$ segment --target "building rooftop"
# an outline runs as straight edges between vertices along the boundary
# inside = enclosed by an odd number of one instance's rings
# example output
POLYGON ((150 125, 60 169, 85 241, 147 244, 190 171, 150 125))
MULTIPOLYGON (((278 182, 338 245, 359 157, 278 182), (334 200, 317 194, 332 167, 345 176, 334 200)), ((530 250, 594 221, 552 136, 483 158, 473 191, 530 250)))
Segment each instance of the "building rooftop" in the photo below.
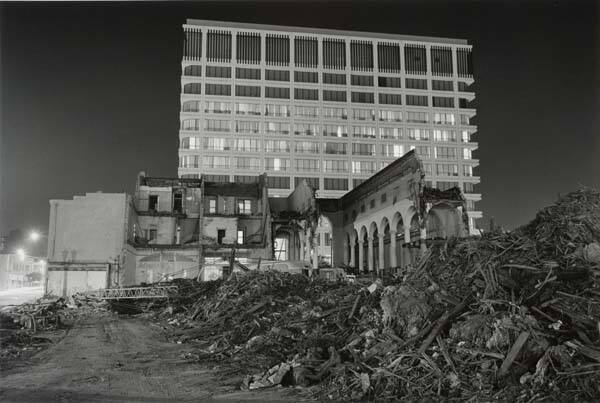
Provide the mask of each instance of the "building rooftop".
POLYGON ((443 43, 469 46, 467 40, 463 39, 447 38, 427 36, 403 35, 399 34, 381 33, 329 29, 276 25, 259 24, 235 22, 194 19, 187 19, 186 25, 198 25, 219 28, 230 28, 254 30, 267 31, 290 32, 299 32, 304 33, 337 36, 344 36, 362 38, 369 38, 420 42, 443 43))
POLYGON ((152 177, 140 176, 140 186, 157 187, 178 187, 199 188, 201 185, 201 179, 189 178, 172 178, 156 177, 152 177))
POLYGON ((375 191, 383 186, 390 181, 394 179, 398 176, 402 176, 408 171, 414 172, 415 170, 420 168, 422 171, 422 163, 413 149, 401 157, 397 159, 373 175, 344 195, 339 199, 341 203, 342 208, 350 203, 375 191))

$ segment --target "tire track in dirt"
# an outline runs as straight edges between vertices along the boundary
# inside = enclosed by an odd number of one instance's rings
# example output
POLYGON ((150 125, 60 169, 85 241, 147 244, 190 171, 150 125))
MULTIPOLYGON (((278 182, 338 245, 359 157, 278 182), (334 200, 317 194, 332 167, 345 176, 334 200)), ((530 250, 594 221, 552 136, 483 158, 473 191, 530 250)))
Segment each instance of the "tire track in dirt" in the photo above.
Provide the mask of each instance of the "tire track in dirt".
POLYGON ((121 402, 151 402, 215 400, 236 401, 250 400, 259 401, 288 401, 291 397, 284 391, 277 389, 254 392, 235 391, 231 386, 224 386, 202 365, 188 362, 180 356, 192 348, 187 345, 179 345, 167 342, 161 331, 141 319, 110 317, 76 323, 66 334, 62 340, 34 357, 31 366, 18 368, 0 375, 0 400, 24 402, 52 401, 121 402))

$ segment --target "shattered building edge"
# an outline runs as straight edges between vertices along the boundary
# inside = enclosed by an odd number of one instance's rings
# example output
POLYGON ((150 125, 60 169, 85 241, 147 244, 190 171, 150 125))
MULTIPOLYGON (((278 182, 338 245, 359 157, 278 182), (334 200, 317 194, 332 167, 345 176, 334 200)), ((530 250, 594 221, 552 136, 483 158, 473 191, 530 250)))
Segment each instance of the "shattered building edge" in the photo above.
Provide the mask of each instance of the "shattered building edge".
POLYGON ((267 175, 261 175, 259 182, 251 184, 220 183, 194 179, 147 177, 143 172, 138 175, 135 195, 91 193, 68 200, 51 200, 46 290, 59 295, 65 295, 73 292, 158 282, 177 277, 197 276, 201 255, 203 264, 200 279, 209 280, 228 274, 227 270, 256 268, 257 260, 269 261, 275 259, 274 243, 279 239, 285 239, 288 246, 284 260, 312 263, 312 269, 318 268, 322 259, 316 238, 316 228, 321 217, 325 217, 331 222, 333 259, 334 266, 347 265, 366 271, 378 271, 413 264, 428 243, 454 236, 465 236, 467 231, 462 219, 464 212, 464 200, 459 188, 454 192, 440 192, 427 200, 422 199, 426 191, 421 162, 413 150, 389 165, 353 190, 337 200, 317 198, 314 189, 304 180, 287 198, 268 198, 267 175))

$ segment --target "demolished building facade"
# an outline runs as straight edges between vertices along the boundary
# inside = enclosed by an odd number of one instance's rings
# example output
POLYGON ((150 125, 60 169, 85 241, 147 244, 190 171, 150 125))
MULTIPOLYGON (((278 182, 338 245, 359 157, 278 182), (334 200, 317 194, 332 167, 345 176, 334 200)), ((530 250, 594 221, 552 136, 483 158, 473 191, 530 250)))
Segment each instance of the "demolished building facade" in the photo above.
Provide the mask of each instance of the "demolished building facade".
POLYGON ((202 280, 211 280, 227 275, 236 262, 246 270, 258 267, 259 261, 282 260, 310 262, 313 269, 330 262, 322 258, 317 229, 325 219, 332 229, 331 245, 333 266, 352 266, 362 272, 391 269, 415 263, 420 251, 436 239, 467 235, 465 201, 459 189, 441 191, 425 187, 423 166, 412 150, 339 199, 319 199, 309 181, 301 181, 287 197, 268 197, 267 176, 262 174, 254 183, 233 183, 211 182, 195 178, 168 178, 148 177, 142 172, 138 176, 134 195, 93 193, 67 200, 51 200, 47 291, 59 295, 67 295, 78 291, 154 283, 178 277, 196 277, 202 280))

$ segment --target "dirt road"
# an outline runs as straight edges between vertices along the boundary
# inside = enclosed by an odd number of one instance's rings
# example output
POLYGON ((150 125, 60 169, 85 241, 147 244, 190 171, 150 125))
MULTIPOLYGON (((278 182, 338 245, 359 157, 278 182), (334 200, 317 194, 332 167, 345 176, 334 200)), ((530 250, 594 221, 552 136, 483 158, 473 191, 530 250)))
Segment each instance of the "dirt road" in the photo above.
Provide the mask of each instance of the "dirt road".
POLYGON ((287 401, 296 400, 284 390, 276 389, 247 392, 236 390, 241 378, 227 380, 215 379, 208 367, 188 362, 181 356, 192 349, 189 345, 179 345, 167 342, 159 328, 141 319, 113 317, 78 323, 69 330, 62 340, 34 357, 30 365, 6 371, 0 375, 0 401, 29 402, 53 401, 70 402, 147 402, 216 401, 287 401))

